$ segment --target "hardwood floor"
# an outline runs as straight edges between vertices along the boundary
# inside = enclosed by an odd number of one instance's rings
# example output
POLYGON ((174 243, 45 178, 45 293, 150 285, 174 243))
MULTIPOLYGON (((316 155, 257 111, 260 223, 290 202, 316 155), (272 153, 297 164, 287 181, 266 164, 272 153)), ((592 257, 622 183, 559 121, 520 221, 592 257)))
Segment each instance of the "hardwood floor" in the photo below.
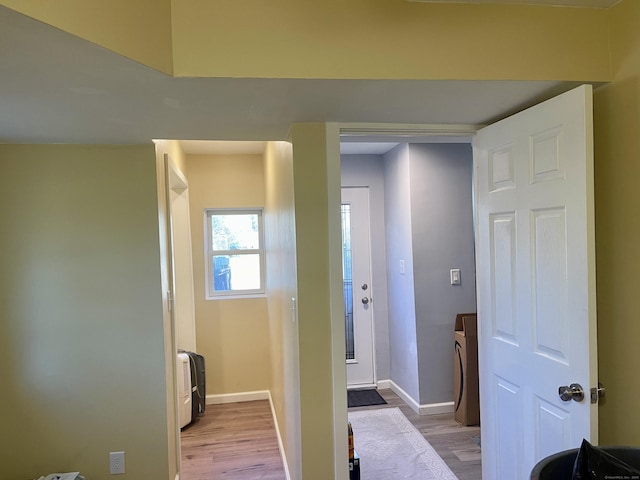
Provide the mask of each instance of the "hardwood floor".
POLYGON ((269 402, 265 400, 217 405, 207 405, 205 415, 181 431, 182 452, 181 480, 259 480, 283 480, 285 477, 269 402))
MULTIPOLYGON (((208 405, 204 416, 181 432, 182 448, 182 480, 211 480, 215 479, 232 480, 283 480, 285 476, 278 447, 275 429, 268 400, 219 405, 208 405)), ((456 423, 452 414, 419 416, 391 390, 386 389, 378 391, 389 404, 349 409, 350 411, 398 407, 409 420, 425 437, 460 480, 481 480, 480 448, 476 443, 480 436, 480 427, 464 427, 456 423)))

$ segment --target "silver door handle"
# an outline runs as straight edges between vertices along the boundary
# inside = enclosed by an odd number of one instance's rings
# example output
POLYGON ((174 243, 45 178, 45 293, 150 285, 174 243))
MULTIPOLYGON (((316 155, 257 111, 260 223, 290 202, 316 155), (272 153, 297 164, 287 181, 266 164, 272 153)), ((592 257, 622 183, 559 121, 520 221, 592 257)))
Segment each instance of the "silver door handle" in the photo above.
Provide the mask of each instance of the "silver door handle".
POLYGON ((369 302, 369 298, 367 297, 363 297, 362 299, 362 303, 365 305, 367 305, 369 302))
POLYGON ((558 393, 561 399, 566 402, 573 400, 577 402, 583 401, 585 395, 584 390, 580 384, 574 383, 568 386, 559 386, 558 393))

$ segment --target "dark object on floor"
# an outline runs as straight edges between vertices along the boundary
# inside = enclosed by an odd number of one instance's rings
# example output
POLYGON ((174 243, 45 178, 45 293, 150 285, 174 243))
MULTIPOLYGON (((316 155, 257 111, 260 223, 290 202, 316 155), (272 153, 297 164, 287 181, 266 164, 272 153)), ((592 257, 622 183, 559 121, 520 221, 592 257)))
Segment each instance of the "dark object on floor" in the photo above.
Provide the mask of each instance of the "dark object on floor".
POLYGON ((357 407, 375 405, 381 405, 387 403, 380 395, 375 389, 368 389, 364 390, 347 390, 348 398, 348 407, 357 407))
POLYGON ((608 479, 640 479, 640 471, 616 456, 590 444, 585 438, 583 441, 575 461, 572 480, 584 480, 597 478, 608 479))
POLYGON ((205 360, 203 356, 194 352, 179 350, 180 353, 185 353, 189 356, 190 362, 192 393, 192 421, 194 421, 200 416, 204 414, 206 406, 206 390, 205 367, 205 360))
POLYGON ((476 444, 479 447, 481 447, 481 437, 479 436, 472 436, 471 438, 472 442, 476 444))
POLYGON ((354 451, 354 458, 349 459, 349 480, 361 480, 360 469, 360 459, 358 454, 354 451))
MULTIPOLYGON (((570 449, 547 457, 536 464, 531 473, 531 480, 540 480, 571 479, 574 466, 579 449, 570 449)), ((598 447, 600 451, 604 451, 635 468, 640 468, 640 448, 634 447, 598 447)))

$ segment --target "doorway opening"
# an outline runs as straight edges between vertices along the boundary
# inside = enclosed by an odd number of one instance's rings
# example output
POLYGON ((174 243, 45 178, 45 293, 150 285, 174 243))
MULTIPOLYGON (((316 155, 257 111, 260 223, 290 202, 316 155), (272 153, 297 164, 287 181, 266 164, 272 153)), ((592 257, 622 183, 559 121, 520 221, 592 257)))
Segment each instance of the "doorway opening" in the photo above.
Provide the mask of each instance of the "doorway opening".
MULTIPOLYGON (((235 224, 212 221, 212 208, 221 214, 236 215, 247 210, 262 212, 265 206, 265 183, 263 164, 265 142, 189 142, 167 141, 171 143, 167 174, 167 209, 170 213, 169 220, 171 247, 170 289, 172 293, 174 340, 176 354, 182 350, 203 355, 205 362, 206 407, 203 414, 190 416, 187 420, 177 418, 176 439, 180 476, 186 480, 221 476, 232 460, 231 437, 252 440, 256 437, 271 447, 258 451, 248 450, 243 454, 235 448, 234 459, 240 454, 250 463, 259 461, 271 475, 284 475, 277 427, 274 421, 265 422, 265 417, 273 417, 273 404, 269 390, 270 362, 270 335, 266 293, 261 289, 238 289, 211 296, 211 289, 222 290, 211 279, 213 274, 221 273, 216 263, 222 256, 233 257, 238 255, 238 244, 258 250, 264 247, 264 238, 259 235, 257 240, 243 230, 233 229, 235 224), (201 439, 203 435, 216 435, 217 441, 203 449, 201 439), (184 244, 189 255, 179 255, 180 238, 189 238, 184 244), (241 410, 247 422, 239 422, 236 412, 241 410), (181 178, 180 186, 176 187, 173 175, 181 178), (180 220, 183 212, 186 220, 180 220)), ((242 278, 241 272, 231 267, 225 274, 233 276, 226 284, 234 288, 242 278)), ((263 223, 261 218, 250 224, 263 232, 263 223)), ((180 368, 176 368, 177 385, 181 386, 180 368)), ((251 449, 252 441, 246 441, 239 448, 251 449)), ((234 468, 250 470, 253 464, 244 466, 235 464, 234 468)), ((264 264, 260 264, 259 276, 264 274, 264 264)), ((179 407, 184 399, 177 398, 179 407)))
MULTIPOLYGON (((593 387, 593 403, 583 402, 582 394, 574 406, 571 396, 558 395, 568 389, 566 377, 579 378, 586 384, 597 385, 597 354, 596 347, 593 164, 593 95, 591 85, 582 85, 479 130, 474 141, 474 187, 477 267, 479 324, 480 390, 483 407, 483 469, 487 476, 527 477, 536 463, 551 453, 578 446, 582 438, 597 438, 597 386, 593 387), (583 335, 576 340, 576 331, 583 335)), ((436 231, 412 231, 412 236, 425 239, 436 231)), ((451 269, 451 284, 462 270, 451 269)), ((389 275, 396 266, 395 261, 387 261, 389 275)), ((403 191, 391 196, 386 192, 386 198, 402 198, 403 191)), ((387 245, 389 256, 397 250, 387 245)), ((418 184, 410 181, 410 190, 418 184)), ((394 311, 390 307, 389 324, 394 311)), ((413 346, 409 338, 409 354, 413 346)), ((389 291, 395 286, 388 282, 389 291)))
MULTIPOLYGON (((475 310, 475 293, 473 251, 473 215, 471 166, 472 161, 470 129, 451 136, 424 134, 355 134, 343 132, 340 138, 341 164, 341 183, 343 192, 367 191, 366 212, 358 214, 358 218, 371 218, 366 226, 369 251, 365 262, 371 271, 370 282, 361 282, 358 289, 367 283, 369 306, 374 318, 374 347, 375 383, 380 382, 387 388, 391 379, 389 332, 389 300, 393 302, 392 308, 413 303, 413 308, 403 308, 402 315, 421 316, 444 315, 446 310, 423 307, 423 311, 415 311, 416 300, 414 278, 419 288, 431 289, 438 288, 456 299, 437 298, 441 304, 448 302, 447 308, 454 313, 448 321, 452 326, 456 313, 475 310), (463 287, 451 288, 449 284, 449 269, 463 268, 463 276, 470 278, 463 287), (439 280, 434 270, 446 264, 448 255, 450 263, 439 280), (423 238, 411 238, 417 232, 424 233, 423 238), (455 305, 464 287, 463 301, 455 305), (456 228, 461 216, 464 229, 456 228), (445 251, 425 252, 440 247, 445 251), (463 242, 459 237, 466 233, 467 237, 463 242), (459 257, 464 257, 464 265, 459 263, 459 257), (414 272, 414 263, 418 264, 418 270, 414 272), (429 275, 424 274, 425 269, 430 269, 429 275)), ((348 304, 358 305, 364 298, 347 293, 348 304)), ((419 406, 419 393, 408 390, 419 406)), ((345 318, 349 317, 350 311, 345 311, 345 318)), ((345 271, 349 265, 345 262, 345 271)))
MULTIPOLYGON (((467 133, 450 136, 423 134, 402 135, 347 134, 340 137, 342 204, 345 190, 365 190, 368 196, 370 224, 368 231, 371 252, 368 259, 372 276, 367 287, 373 334, 371 338, 375 369, 373 386, 393 405, 406 405, 408 416, 428 423, 433 420, 428 414, 448 415, 452 425, 456 425, 453 416, 453 333, 456 314, 475 310, 475 276, 473 219, 471 134, 467 133), (450 269, 461 269, 463 285, 450 285, 450 269)), ((437 445, 437 439, 430 438, 453 463, 456 469, 475 469, 480 477, 479 427, 473 427, 454 442, 457 452, 466 451, 459 458, 445 446, 437 445)), ((353 280, 352 302, 354 310, 361 305, 360 283, 353 280)), ((347 388, 352 388, 349 378, 349 364, 347 364, 347 388)))

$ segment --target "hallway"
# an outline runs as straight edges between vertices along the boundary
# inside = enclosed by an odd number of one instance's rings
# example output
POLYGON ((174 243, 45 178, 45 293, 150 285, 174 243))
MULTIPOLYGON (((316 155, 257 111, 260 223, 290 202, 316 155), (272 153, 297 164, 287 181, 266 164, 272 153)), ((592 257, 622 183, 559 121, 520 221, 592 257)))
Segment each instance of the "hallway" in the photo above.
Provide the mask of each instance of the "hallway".
MULTIPOLYGON (((270 407, 267 400, 216 405, 208 405, 205 415, 181 432, 182 448, 182 480, 252 480, 256 479, 281 480, 285 478, 270 407)), ((425 437, 460 480, 481 480, 481 466, 479 441, 480 427, 464 427, 455 422, 452 414, 419 416, 399 397, 390 388, 379 391, 388 404, 354 408, 349 411, 398 407, 409 420, 425 437)))

